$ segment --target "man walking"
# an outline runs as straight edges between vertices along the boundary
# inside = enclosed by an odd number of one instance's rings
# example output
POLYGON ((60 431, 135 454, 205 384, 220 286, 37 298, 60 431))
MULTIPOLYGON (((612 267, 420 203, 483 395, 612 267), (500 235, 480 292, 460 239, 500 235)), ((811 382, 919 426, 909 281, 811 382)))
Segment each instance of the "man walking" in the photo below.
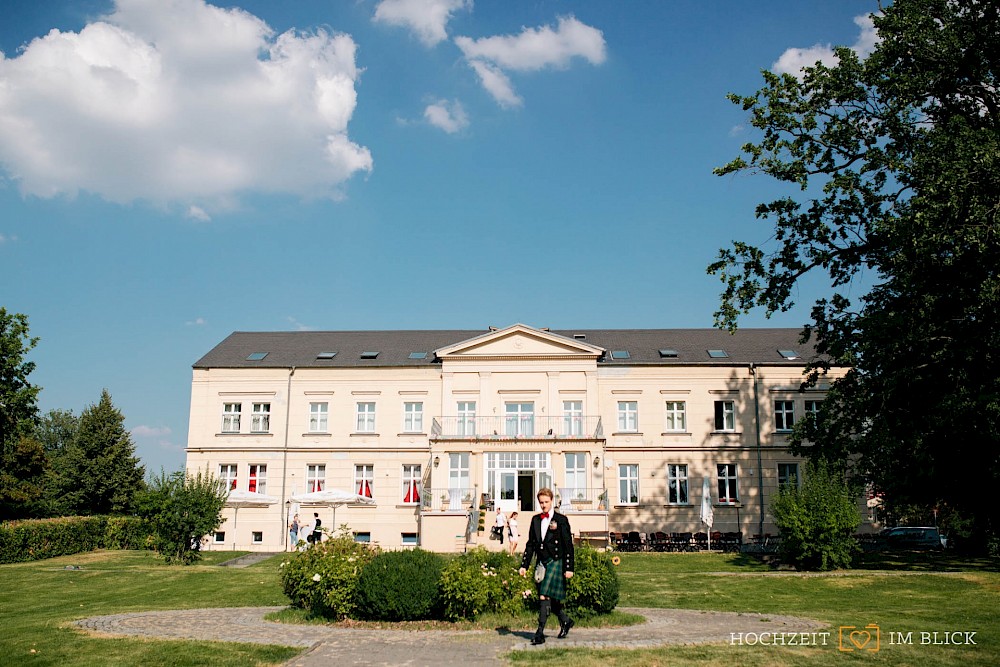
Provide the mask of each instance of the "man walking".
POLYGON ((566 583, 574 574, 574 546, 569 522, 565 516, 552 510, 553 492, 547 488, 541 488, 536 495, 542 512, 532 517, 528 533, 528 537, 519 574, 524 577, 534 557, 544 568, 544 576, 538 584, 540 604, 537 630, 531 641, 532 646, 545 643, 544 629, 550 612, 555 612, 561 628, 557 638, 565 638, 574 624, 565 612, 563 605, 566 595, 566 583))

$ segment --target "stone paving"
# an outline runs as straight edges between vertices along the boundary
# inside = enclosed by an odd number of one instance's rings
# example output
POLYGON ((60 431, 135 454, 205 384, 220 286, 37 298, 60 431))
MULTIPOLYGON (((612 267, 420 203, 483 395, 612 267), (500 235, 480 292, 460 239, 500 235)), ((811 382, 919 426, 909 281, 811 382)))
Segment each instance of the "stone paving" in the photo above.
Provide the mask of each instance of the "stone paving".
POLYGON ((505 664, 501 655, 513 649, 539 650, 556 647, 635 648, 669 645, 729 642, 732 633, 815 632, 827 627, 819 621, 790 616, 667 609, 619 608, 646 617, 647 623, 619 628, 575 628, 565 640, 555 638, 558 628, 553 619, 549 623, 547 644, 537 647, 530 646, 531 631, 464 631, 363 629, 277 623, 264 620, 264 616, 284 607, 254 607, 185 610, 131 613, 88 618, 75 622, 78 627, 98 635, 239 642, 308 647, 307 651, 286 663, 287 667, 400 665, 491 666, 505 664))

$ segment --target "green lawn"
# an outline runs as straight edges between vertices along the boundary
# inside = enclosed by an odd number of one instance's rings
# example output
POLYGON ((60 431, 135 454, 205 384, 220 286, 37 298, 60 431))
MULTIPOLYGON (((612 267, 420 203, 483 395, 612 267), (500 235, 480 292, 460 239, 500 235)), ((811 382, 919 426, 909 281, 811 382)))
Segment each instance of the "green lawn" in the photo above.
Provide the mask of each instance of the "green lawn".
MULTIPOLYGON (((1000 577, 996 562, 958 558, 952 555, 880 555, 866 558, 859 569, 841 573, 804 576, 775 573, 754 559, 723 554, 623 554, 619 570, 622 587, 621 606, 679 608, 797 615, 823 620, 831 633, 829 645, 809 648, 717 645, 635 650, 554 649, 511 653, 513 663, 576 667, 645 666, 676 664, 743 666, 899 665, 972 667, 1000 664, 1000 577), (843 653, 837 650, 838 626, 862 626, 878 624, 882 640, 878 653, 843 653), (921 645, 921 632, 975 631, 976 646, 921 645), (912 633, 912 645, 890 643, 890 633, 912 633)), ((234 554, 213 552, 199 566, 165 566, 152 553, 105 551, 0 567, 0 665, 102 666, 107 665, 263 665, 283 663, 299 652, 290 648, 204 642, 93 638, 66 626, 72 619, 120 612, 222 606, 266 606, 287 604, 278 584, 278 558, 244 569, 218 568, 215 564, 234 554), (80 570, 67 570, 66 565, 80 565, 80 570)))
POLYGON ((287 605, 278 581, 276 559, 243 569, 219 568, 215 564, 231 557, 233 553, 209 552, 202 564, 191 566, 166 566, 150 552, 128 551, 102 551, 22 564, 0 565, 0 665, 55 666, 155 665, 278 665, 300 652, 298 648, 188 641, 155 641, 140 639, 103 639, 89 637, 66 625, 71 620, 92 616, 135 611, 210 607, 287 605), (79 565, 80 570, 66 570, 70 565, 79 565))

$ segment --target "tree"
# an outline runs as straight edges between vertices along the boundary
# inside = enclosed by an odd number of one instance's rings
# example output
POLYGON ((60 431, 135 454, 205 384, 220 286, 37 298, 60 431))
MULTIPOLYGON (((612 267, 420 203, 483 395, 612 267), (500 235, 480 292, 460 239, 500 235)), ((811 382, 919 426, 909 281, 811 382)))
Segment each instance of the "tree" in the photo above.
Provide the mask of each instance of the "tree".
POLYGON ((75 438, 60 458, 57 470, 58 478, 57 484, 62 498, 62 514, 120 514, 130 510, 135 494, 144 488, 144 468, 135 455, 135 447, 124 425, 124 416, 113 404, 109 393, 105 388, 98 403, 90 406, 81 414, 75 438))
POLYGON ((45 451, 50 454, 58 454, 66 451, 73 442, 79 428, 80 418, 75 415, 72 410, 53 409, 42 415, 34 431, 35 438, 42 444, 45 451))
POLYGON ((29 336, 28 318, 22 314, 12 314, 0 306, 0 518, 11 518, 23 516, 29 503, 40 497, 42 490, 41 477, 47 465, 45 454, 40 444, 30 436, 37 418, 37 396, 40 388, 29 383, 28 377, 36 365, 24 358, 39 340, 29 336))
POLYGON ((223 481, 213 478, 210 474, 199 471, 194 475, 188 475, 182 470, 169 475, 161 471, 160 476, 153 479, 148 489, 138 494, 136 504, 139 515, 148 519, 154 530, 154 548, 168 563, 175 562, 189 564, 199 559, 200 542, 202 537, 216 530, 222 523, 221 512, 228 494, 228 489, 223 481))
POLYGON ((791 308, 798 281, 809 272, 825 271, 832 289, 814 304, 802 341, 813 340, 819 357, 811 361, 805 383, 812 384, 833 365, 848 366, 846 376, 833 382, 818 418, 800 423, 792 441, 795 451, 821 459, 855 461, 856 471, 892 504, 948 507, 972 518, 983 537, 995 530, 992 497, 1000 479, 1000 267, 1000 87, 1000 5, 986 0, 897 0, 873 18, 880 42, 866 61, 847 48, 836 49, 837 64, 804 68, 801 78, 763 71, 765 86, 751 97, 729 96, 751 114, 750 124, 764 133, 761 141, 744 145, 743 154, 715 173, 758 172, 799 188, 800 193, 758 205, 757 216, 774 224, 774 245, 763 248, 737 241, 708 268, 725 282, 716 325, 735 330, 739 315, 760 306, 769 314, 791 308), (854 304, 846 290, 861 278, 873 284, 854 304))
POLYGON ((48 458, 48 467, 44 473, 42 497, 31 509, 31 516, 40 517, 61 516, 75 513, 65 504, 64 487, 71 485, 72 473, 67 464, 67 454, 75 441, 80 419, 72 411, 55 409, 43 414, 34 430, 34 437, 40 444, 48 458))
POLYGON ((825 570, 850 567, 852 558, 859 547, 853 535, 862 520, 857 505, 857 492, 851 490, 844 477, 843 469, 823 461, 808 465, 802 487, 792 484, 784 485, 772 503, 772 513, 781 533, 780 552, 782 560, 804 570, 825 570))

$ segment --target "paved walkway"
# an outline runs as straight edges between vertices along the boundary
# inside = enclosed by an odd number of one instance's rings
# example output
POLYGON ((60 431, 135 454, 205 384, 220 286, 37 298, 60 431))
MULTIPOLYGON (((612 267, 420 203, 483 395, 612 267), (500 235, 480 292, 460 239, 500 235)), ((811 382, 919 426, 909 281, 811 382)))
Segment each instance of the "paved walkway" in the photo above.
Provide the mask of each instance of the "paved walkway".
POLYGON ((558 628, 554 619, 550 619, 548 641, 541 647, 530 647, 531 632, 422 630, 418 631, 344 628, 313 625, 283 624, 265 621, 263 616, 284 607, 253 607, 186 610, 120 614, 88 618, 76 622, 77 626, 95 634, 170 639, 185 639, 272 644, 310 648, 306 652, 288 662, 286 667, 326 667, 331 664, 364 666, 391 665, 495 666, 505 664, 500 656, 513 649, 538 650, 555 647, 641 648, 666 645, 729 642, 731 633, 810 632, 823 629, 826 625, 816 620, 787 616, 665 609, 619 608, 646 616, 647 623, 620 628, 574 628, 568 638, 561 640, 555 638, 558 628))

